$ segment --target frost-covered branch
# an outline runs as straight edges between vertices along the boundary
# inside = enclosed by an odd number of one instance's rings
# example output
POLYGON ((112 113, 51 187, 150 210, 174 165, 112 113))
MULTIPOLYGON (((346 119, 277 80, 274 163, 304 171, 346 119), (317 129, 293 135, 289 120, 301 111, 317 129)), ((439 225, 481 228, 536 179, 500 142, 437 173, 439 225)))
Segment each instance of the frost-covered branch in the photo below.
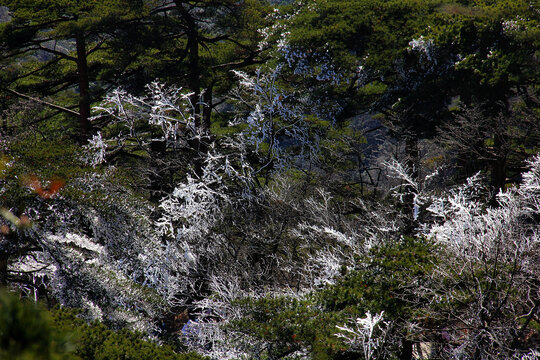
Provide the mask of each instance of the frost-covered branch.
POLYGON ((363 351, 364 359, 369 360, 375 358, 375 354, 381 351, 381 345, 384 343, 388 325, 383 319, 384 312, 373 315, 368 311, 366 314, 365 318, 356 318, 350 325, 336 326, 340 332, 334 335, 340 338, 343 338, 348 344, 354 348, 361 348, 363 351))
POLYGON ((241 71, 234 71, 239 80, 240 89, 234 94, 240 102, 248 107, 248 115, 237 117, 236 122, 246 124, 243 135, 247 141, 263 154, 261 170, 270 165, 276 169, 282 169, 296 160, 311 156, 317 152, 318 146, 316 139, 310 136, 310 128, 305 119, 306 112, 302 110, 302 104, 279 87, 276 83, 280 70, 279 66, 269 73, 263 73, 260 69, 253 77, 241 71))

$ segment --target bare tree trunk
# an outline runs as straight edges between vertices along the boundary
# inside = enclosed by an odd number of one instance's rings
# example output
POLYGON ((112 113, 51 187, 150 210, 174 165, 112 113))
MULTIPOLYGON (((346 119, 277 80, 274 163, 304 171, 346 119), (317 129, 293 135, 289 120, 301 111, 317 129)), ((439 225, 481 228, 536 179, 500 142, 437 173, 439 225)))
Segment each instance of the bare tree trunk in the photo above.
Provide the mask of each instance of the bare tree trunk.
POLYGON ((80 30, 76 35, 77 66, 78 74, 79 96, 79 123, 80 137, 81 141, 85 141, 91 133, 91 125, 89 120, 90 116, 90 105, 89 82, 89 77, 87 59, 85 39, 84 35, 80 30))
MULTIPOLYGON (((405 141, 405 150, 406 156, 405 165, 411 176, 413 181, 417 181, 419 176, 419 158, 418 137, 414 134, 407 134, 405 141)), ((408 236, 413 236, 418 223, 415 214, 416 210, 414 200, 416 195, 415 193, 415 189, 409 185, 406 185, 406 195, 404 198, 404 210, 409 220, 405 229, 403 235, 408 236)))

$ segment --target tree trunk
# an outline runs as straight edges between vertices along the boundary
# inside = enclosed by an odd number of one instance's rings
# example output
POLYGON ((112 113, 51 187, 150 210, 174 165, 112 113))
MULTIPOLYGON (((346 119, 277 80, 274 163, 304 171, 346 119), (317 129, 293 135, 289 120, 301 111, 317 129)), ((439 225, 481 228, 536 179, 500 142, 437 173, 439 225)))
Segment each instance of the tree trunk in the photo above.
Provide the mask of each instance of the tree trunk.
POLYGON ((504 189, 506 182, 506 156, 504 152, 503 147, 504 140, 502 135, 498 134, 494 136, 494 146, 493 146, 496 158, 491 164, 491 185, 496 189, 504 189))
MULTIPOLYGON (((419 158, 418 137, 414 134, 407 134, 405 141, 405 150, 406 156, 405 165, 413 181, 418 181, 419 173, 419 158)), ((417 206, 414 202, 416 190, 411 185, 406 185, 404 201, 404 210, 409 220, 403 232, 403 236, 414 236, 415 230, 418 224, 417 213, 417 206)))
POLYGON ((176 0, 175 4, 178 11, 184 20, 187 30, 187 38, 188 62, 189 66, 188 75, 188 85, 191 92, 193 93, 190 98, 194 110, 193 113, 195 125, 198 130, 202 130, 204 132, 206 129, 201 128, 201 115, 200 92, 200 81, 199 36, 198 28, 195 20, 188 10, 185 9, 181 1, 176 0))
POLYGON ((195 19, 183 5, 182 0, 175 0, 176 9, 180 14, 184 21, 187 28, 187 39, 188 61, 189 66, 188 75, 188 85, 191 92, 190 100, 193 107, 193 113, 195 129, 200 135, 192 140, 190 144, 195 151, 200 155, 193 160, 193 165, 195 173, 201 177, 203 173, 204 160, 203 156, 208 152, 208 146, 205 139, 209 132, 209 123, 202 120, 202 105, 200 99, 201 92, 200 71, 199 44, 199 30, 195 19))
POLYGON ((419 172, 419 158, 418 137, 414 134, 406 135, 405 150, 406 156, 407 156, 405 164, 410 171, 412 177, 414 181, 418 180, 419 172))
POLYGON ((213 83, 205 90, 203 98, 204 105, 203 103, 202 120, 202 125, 208 134, 210 133, 211 119, 212 108, 213 96, 213 83))
POLYGON ((413 347, 414 343, 411 341, 404 338, 402 342, 402 346, 401 351, 399 355, 399 360, 411 360, 413 356, 413 347))
POLYGON ((0 253, 0 287, 3 287, 7 285, 8 255, 9 254, 4 253, 0 253))
POLYGON ((196 29, 191 29, 188 35, 189 59, 189 72, 188 76, 190 89, 193 94, 191 97, 191 102, 195 112, 193 114, 196 128, 204 132, 206 129, 201 128, 201 114, 200 91, 200 81, 199 58, 199 51, 198 34, 196 29))
POLYGON ((89 83, 89 79, 87 59, 85 39, 84 34, 80 31, 76 33, 75 41, 76 39, 77 62, 79 93, 79 122, 80 140, 83 142, 87 140, 91 131, 91 125, 89 120, 90 116, 90 104, 89 83))

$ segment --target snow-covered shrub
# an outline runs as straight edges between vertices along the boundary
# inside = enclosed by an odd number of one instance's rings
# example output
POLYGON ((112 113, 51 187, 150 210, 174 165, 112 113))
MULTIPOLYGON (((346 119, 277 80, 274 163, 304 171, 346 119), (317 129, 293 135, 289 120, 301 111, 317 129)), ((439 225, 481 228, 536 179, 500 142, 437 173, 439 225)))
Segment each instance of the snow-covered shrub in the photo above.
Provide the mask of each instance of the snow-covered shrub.
POLYGON ((474 355, 486 359, 512 355, 520 345, 527 343, 526 336, 532 319, 530 315, 536 311, 540 302, 538 298, 537 278, 540 271, 537 254, 540 243, 538 218, 540 214, 540 156, 536 156, 529 163, 530 169, 523 174, 523 183, 497 195, 498 206, 490 206, 483 196, 483 186, 478 175, 468 180, 466 184, 453 190, 449 194, 434 201, 428 209, 435 218, 435 222, 426 226, 425 234, 443 247, 445 254, 442 265, 434 274, 443 281, 430 289, 437 301, 437 309, 433 316, 441 318, 447 327, 447 342, 443 350, 457 359, 474 355))

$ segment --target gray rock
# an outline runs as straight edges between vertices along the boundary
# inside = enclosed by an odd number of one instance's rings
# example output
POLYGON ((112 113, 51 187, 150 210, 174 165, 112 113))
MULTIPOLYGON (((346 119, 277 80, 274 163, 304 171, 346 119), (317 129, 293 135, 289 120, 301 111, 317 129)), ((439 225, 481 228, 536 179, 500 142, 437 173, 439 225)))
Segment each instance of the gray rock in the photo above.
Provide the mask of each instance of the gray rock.
POLYGON ((0 23, 8 22, 11 18, 10 14, 9 16, 9 11, 7 7, 3 6, 0 6, 0 23))

